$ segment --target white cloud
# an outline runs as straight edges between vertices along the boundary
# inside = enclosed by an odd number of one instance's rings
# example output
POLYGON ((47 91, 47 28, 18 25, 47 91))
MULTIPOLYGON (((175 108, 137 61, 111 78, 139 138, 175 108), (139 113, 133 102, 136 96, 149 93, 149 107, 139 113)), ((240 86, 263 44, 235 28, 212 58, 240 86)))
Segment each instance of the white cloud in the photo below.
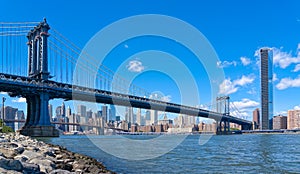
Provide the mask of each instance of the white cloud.
MULTIPOLYGON (((273 53, 273 64, 280 67, 280 68, 284 69, 291 65, 291 64, 295 64, 300 63, 300 44, 298 44, 298 47, 296 53, 297 53, 296 56, 293 56, 291 52, 287 53, 289 52, 282 51, 282 46, 281 48, 271 47, 266 47, 272 49, 273 53)), ((254 56, 256 57, 260 57, 260 49, 258 49, 257 51, 256 49, 254 56)))
POLYGON ((286 116, 287 115, 287 111, 278 111, 280 112, 276 112, 275 115, 281 115, 286 116))
POLYGON ((209 107, 207 105, 199 104, 201 105, 196 105, 196 108, 207 110, 209 110, 209 107))
POLYGON ((168 96, 164 96, 160 99, 165 102, 170 102, 172 97, 170 96, 172 95, 166 95, 168 96))
POLYGON ((279 83, 276 86, 277 89, 282 90, 286 89, 290 87, 300 87, 300 76, 299 76, 295 79, 289 78, 291 77, 281 79, 279 83))
POLYGON ((246 109, 253 108, 259 106, 259 103, 255 101, 245 98, 244 98, 240 101, 230 102, 240 111, 244 111, 246 109))
POLYGON ((172 97, 170 96, 172 95, 165 95, 161 92, 160 91, 156 91, 152 93, 149 97, 151 99, 162 101, 166 102, 170 102, 172 97))
POLYGON ((300 105, 296 106, 295 105, 294 110, 300 110, 300 105))
POLYGON ((8 93, 6 92, 0 92, 1 95, 8 95, 8 93))
POLYGON ((245 76, 243 75, 241 79, 238 79, 234 81, 234 84, 238 85, 243 86, 247 84, 249 84, 253 82, 255 78, 253 75, 245 76))
POLYGON ((233 116, 238 117, 245 119, 247 119, 247 117, 251 116, 253 111, 255 107, 259 106, 259 103, 255 101, 245 98, 244 98, 240 101, 235 101, 230 103, 231 105, 231 113, 229 113, 233 116))
POLYGON ((300 63, 300 58, 299 54, 297 57, 292 56, 292 54, 290 53, 284 52, 280 49, 274 47, 272 50, 273 50, 273 62, 276 66, 277 64, 281 67, 280 68, 284 69, 290 65, 294 63, 300 63))
POLYGON ((300 64, 297 64, 294 69, 293 72, 297 72, 300 71, 300 64))
POLYGON ((146 68, 141 64, 143 63, 137 60, 133 60, 129 62, 127 66, 127 69, 132 72, 141 72, 146 68))
POLYGON ((273 77, 272 78, 273 82, 277 81, 277 79, 278 81, 277 74, 273 73, 273 77))
POLYGON ((247 93, 253 95, 257 94, 257 90, 255 88, 251 88, 248 92, 247 90, 247 93))
POLYGON ((221 62, 223 61, 218 61, 217 63, 217 67, 220 68, 224 68, 228 67, 232 65, 235 66, 237 65, 237 62, 236 61, 228 62, 230 61, 225 61, 221 62))
POLYGON ((230 94, 237 92, 237 91, 239 87, 237 86, 244 86, 248 84, 250 84, 254 81, 255 77, 255 76, 252 75, 246 76, 243 75, 240 79, 237 79, 232 82, 230 79, 225 79, 219 86, 219 94, 229 95, 230 94))
POLYGON ((251 62, 251 60, 249 58, 245 57, 241 57, 240 59, 243 65, 246 66, 250 64, 251 62))
POLYGON ((12 102, 18 103, 22 103, 26 102, 26 98, 20 97, 22 98, 13 99, 12 102))
POLYGON ((233 82, 232 83, 230 79, 225 79, 219 86, 219 94, 229 95, 230 94, 234 93, 238 90, 238 86, 237 88, 236 86, 233 82))

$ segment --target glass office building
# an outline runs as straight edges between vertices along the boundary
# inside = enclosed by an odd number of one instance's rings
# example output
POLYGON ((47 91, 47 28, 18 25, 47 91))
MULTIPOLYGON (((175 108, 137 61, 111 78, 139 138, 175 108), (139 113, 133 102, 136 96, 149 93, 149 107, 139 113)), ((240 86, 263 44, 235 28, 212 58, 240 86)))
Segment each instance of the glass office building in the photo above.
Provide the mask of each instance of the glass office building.
POLYGON ((273 57, 272 50, 269 48, 262 48, 261 50, 260 48, 261 66, 261 120, 261 129, 263 130, 272 129, 272 123, 271 121, 273 117, 273 57))

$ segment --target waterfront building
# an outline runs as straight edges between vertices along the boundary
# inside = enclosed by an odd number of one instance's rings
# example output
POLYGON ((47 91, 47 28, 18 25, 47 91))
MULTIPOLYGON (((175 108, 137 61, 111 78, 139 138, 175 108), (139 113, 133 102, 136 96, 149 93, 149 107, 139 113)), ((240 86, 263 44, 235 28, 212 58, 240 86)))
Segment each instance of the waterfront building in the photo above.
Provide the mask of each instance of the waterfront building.
MULTIPOLYGON (((72 114, 67 116, 69 120, 69 123, 77 123, 77 118, 75 113, 72 114)), ((76 125, 69 125, 69 131, 72 131, 70 132, 74 131, 78 131, 78 129, 76 125)))
POLYGON ((151 124, 152 124, 156 125, 158 120, 158 111, 156 110, 151 110, 150 112, 151 124))
POLYGON ((279 116, 274 116, 273 119, 273 129, 287 129, 287 118, 286 116, 278 115, 279 116))
POLYGON ((61 106, 58 106, 55 111, 56 116, 55 114, 56 121, 59 121, 62 116, 61 110, 62 112, 61 106))
POLYGON ((80 117, 79 122, 80 120, 80 124, 86 124, 87 120, 86 119, 86 114, 87 114, 86 110, 86 106, 82 105, 78 105, 77 110, 79 117, 80 117))
POLYGON ((136 122, 140 127, 142 124, 142 119, 141 110, 139 107, 137 110, 136 118, 136 122))
POLYGON ((102 108, 102 116, 105 122, 109 122, 108 115, 108 109, 106 105, 103 105, 102 108))
POLYGON ((290 110, 288 111, 287 122, 287 129, 300 129, 300 110, 290 110))
POLYGON ((260 127, 260 117, 259 108, 256 108, 253 112, 253 117, 254 129, 259 129, 260 127))
POLYGON ((271 125, 269 123, 273 116, 273 57, 272 50, 269 48, 264 48, 260 49, 260 55, 261 59, 260 60, 261 64, 260 69, 261 67, 260 77, 261 75, 261 123, 260 128, 263 130, 271 129, 271 125))
POLYGON ((158 125, 169 125, 173 124, 173 120, 169 119, 168 118, 166 114, 165 115, 163 119, 158 121, 158 125))
MULTIPOLYGON (((16 120, 24 120, 25 118, 24 112, 22 110, 18 110, 17 112, 16 110, 15 119, 16 120)), ((15 131, 21 129, 19 128, 23 127, 24 123, 20 122, 15 122, 14 129, 15 127, 15 131)))
POLYGON ((54 118, 53 117, 53 108, 52 104, 50 104, 48 105, 49 115, 50 119, 54 118))
POLYGON ((69 117, 72 115, 72 112, 70 107, 68 106, 66 113, 66 116, 69 117))
POLYGON ((64 103, 63 101, 61 108, 61 116, 64 117, 66 116, 66 108, 64 103))
MULTIPOLYGON (((19 110, 16 108, 14 108, 10 106, 5 106, 4 109, 4 119, 7 120, 14 120, 16 115, 16 112, 19 110)), ((5 122, 6 126, 8 126, 12 128, 14 130, 15 130, 15 126, 14 122, 10 121, 9 122, 5 122)), ((2 112, 2 109, 1 110, 2 112)))
POLYGON ((125 119, 130 125, 130 123, 134 123, 133 120, 133 108, 132 107, 128 107, 127 106, 125 115, 125 119))
POLYGON ((87 111, 87 119, 93 118, 92 117, 93 113, 91 109, 87 111))
POLYGON ((151 120, 151 117, 150 112, 148 109, 145 114, 145 122, 147 126, 147 119, 150 123, 151 120))
POLYGON ((110 105, 109 114, 109 121, 115 121, 116 119, 116 109, 114 105, 110 105))

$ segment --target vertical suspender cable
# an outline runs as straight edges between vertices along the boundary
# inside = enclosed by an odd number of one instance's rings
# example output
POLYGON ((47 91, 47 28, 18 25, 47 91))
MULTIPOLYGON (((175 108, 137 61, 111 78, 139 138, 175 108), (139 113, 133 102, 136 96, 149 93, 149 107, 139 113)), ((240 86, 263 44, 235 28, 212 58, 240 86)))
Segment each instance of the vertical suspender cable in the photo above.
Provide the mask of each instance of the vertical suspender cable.
POLYGON ((2 26, 2 30, 1 43, 2 53, 1 51, 2 55, 2 59, 1 57, 2 63, 1 67, 2 65, 2 72, 4 72, 4 50, 3 39, 4 35, 3 37, 4 32, 3 34, 4 30, 3 29, 3 23, 2 26))

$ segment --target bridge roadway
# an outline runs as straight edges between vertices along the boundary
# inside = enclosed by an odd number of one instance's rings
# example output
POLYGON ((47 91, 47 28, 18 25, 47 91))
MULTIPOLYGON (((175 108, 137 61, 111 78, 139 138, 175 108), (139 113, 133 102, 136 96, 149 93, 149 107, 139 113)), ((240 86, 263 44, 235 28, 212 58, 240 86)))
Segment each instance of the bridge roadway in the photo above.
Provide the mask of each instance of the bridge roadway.
POLYGON ((77 100, 81 101, 101 103, 118 105, 123 106, 127 106, 131 107, 164 111, 174 113, 179 113, 188 115, 192 116, 196 116, 213 119, 217 121, 225 121, 238 124, 246 127, 250 128, 253 122, 228 115, 226 115, 211 111, 188 106, 181 105, 173 103, 160 101, 137 96, 130 95, 118 93, 102 90, 73 85, 71 84, 61 83, 49 80, 45 81, 38 81, 34 78, 0 73, 0 90, 4 92, 8 92, 11 97, 23 97, 27 94, 37 94, 40 92, 45 92, 49 94, 50 99, 59 98, 66 100, 77 100))

